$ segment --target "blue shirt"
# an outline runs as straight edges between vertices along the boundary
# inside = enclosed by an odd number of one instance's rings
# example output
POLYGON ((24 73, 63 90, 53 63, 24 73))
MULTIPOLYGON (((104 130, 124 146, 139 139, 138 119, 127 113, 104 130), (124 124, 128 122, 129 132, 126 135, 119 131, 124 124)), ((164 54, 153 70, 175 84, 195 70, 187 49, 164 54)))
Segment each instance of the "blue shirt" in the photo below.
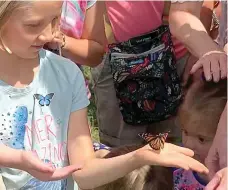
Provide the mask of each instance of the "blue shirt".
MULTIPOLYGON (((45 50, 40 50, 40 65, 39 70, 31 84, 24 88, 16 88, 11 86, 0 80, 0 142, 12 148, 32 151, 42 160, 47 163, 52 163, 56 168, 69 165, 67 153, 67 134, 70 114, 76 111, 87 107, 89 103, 87 96, 83 75, 79 68, 71 61, 45 50)), ((1 168, 1 173, 5 185, 7 189, 21 189, 54 190, 73 189, 72 185, 73 183, 72 179, 63 180, 51 182, 42 182, 34 178, 27 173, 16 169, 6 168, 1 168)))

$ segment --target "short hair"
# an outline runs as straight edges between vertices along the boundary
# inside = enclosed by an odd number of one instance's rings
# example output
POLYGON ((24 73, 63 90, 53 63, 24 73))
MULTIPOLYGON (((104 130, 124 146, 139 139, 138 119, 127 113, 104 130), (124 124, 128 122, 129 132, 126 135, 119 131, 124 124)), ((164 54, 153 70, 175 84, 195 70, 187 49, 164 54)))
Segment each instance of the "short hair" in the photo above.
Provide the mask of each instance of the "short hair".
POLYGON ((185 126, 197 127, 199 130, 202 130, 208 134, 215 135, 217 128, 218 123, 223 110, 224 110, 227 100, 227 79, 221 80, 217 83, 211 82, 207 82, 203 80, 200 80, 196 82, 189 84, 185 97, 182 104, 179 109, 178 114, 178 120, 181 127, 185 128, 185 126), (201 127, 199 128, 199 124, 201 127))
MULTIPOLYGON (((173 172, 171 168, 169 168, 158 166, 151 166, 147 165, 142 167, 131 172, 125 176, 105 185, 102 186, 94 189, 95 190, 172 190, 173 188, 173 172)), ((132 146, 125 146, 117 148, 113 148, 104 158, 111 158, 113 157, 122 155, 133 151, 141 147, 141 144, 140 146, 134 145, 130 145, 132 146)))

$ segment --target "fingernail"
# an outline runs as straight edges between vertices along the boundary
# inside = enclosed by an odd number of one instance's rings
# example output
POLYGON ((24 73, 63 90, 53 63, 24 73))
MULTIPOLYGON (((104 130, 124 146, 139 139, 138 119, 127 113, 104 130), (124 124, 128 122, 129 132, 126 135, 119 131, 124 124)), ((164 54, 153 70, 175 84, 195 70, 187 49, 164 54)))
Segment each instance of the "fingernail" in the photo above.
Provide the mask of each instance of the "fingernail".
POLYGON ((207 169, 205 169, 204 173, 207 174, 209 173, 209 170, 207 169))
POLYGON ((216 83, 220 82, 219 81, 218 77, 217 79, 214 79, 215 84, 216 83))
POLYGON ((207 77, 207 81, 211 81, 211 77, 207 77))

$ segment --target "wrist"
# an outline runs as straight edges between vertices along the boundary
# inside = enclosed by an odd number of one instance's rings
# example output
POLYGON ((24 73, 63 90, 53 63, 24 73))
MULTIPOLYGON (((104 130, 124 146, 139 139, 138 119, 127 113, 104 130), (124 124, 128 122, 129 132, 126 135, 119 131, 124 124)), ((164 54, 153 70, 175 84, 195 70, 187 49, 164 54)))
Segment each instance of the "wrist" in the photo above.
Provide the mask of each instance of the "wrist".
POLYGON ((133 152, 133 156, 132 157, 134 158, 132 158, 134 165, 136 165, 137 168, 144 167, 142 166, 149 165, 148 162, 148 160, 144 157, 143 153, 144 155, 144 150, 145 150, 143 146, 142 148, 140 148, 137 150, 133 152))
POLYGON ((213 53, 217 53, 221 52, 221 50, 218 46, 212 39, 210 39, 206 40, 206 43, 202 44, 202 45, 197 54, 198 54, 198 57, 199 59, 209 54, 213 53))
POLYGON ((22 170, 24 170, 23 154, 24 151, 22 150, 16 150, 13 155, 12 164, 11 162, 10 167, 22 170))

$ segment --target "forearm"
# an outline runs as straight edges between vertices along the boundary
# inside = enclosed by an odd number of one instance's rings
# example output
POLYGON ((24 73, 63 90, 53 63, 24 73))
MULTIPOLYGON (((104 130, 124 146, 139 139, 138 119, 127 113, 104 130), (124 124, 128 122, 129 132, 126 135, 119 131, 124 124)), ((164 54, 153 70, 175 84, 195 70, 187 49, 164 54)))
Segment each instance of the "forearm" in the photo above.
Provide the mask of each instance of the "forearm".
POLYGON ((210 37, 207 32, 205 28, 199 18, 195 16, 188 12, 180 11, 175 11, 170 14, 170 27, 171 33, 185 45, 192 54, 198 58, 202 57, 205 53, 207 53, 211 51, 217 51, 218 49, 217 45, 214 42, 210 37))
POLYGON ((104 47, 100 44, 97 42, 91 40, 83 39, 77 39, 69 37, 66 36, 66 44, 64 48, 62 50, 62 54, 66 57, 70 59, 74 62, 81 65, 86 65, 92 67, 94 67, 101 63, 104 52, 104 47))
POLYGON ((107 159, 93 159, 86 164, 84 165, 83 169, 74 173, 73 176, 80 188, 85 189, 92 189, 111 182, 115 180, 124 176, 130 172, 142 166, 141 162, 137 162, 133 155, 134 155, 134 152, 133 152, 120 156, 107 159))
POLYGON ((22 154, 21 155, 22 151, 20 150, 13 149, 9 147, 8 147, 3 144, 0 144, 0 167, 8 167, 13 168, 20 169, 20 162, 22 154))

